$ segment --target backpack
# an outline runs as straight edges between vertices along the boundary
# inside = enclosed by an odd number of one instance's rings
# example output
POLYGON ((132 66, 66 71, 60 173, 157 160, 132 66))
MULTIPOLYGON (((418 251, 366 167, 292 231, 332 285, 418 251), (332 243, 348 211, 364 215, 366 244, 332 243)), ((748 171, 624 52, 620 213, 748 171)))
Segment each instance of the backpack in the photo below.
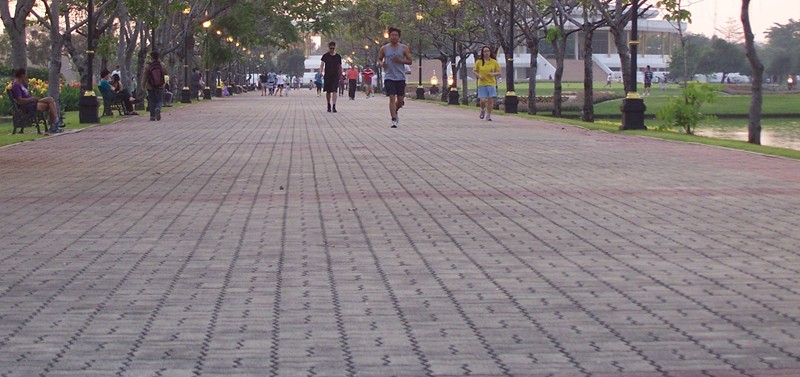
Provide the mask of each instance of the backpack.
POLYGON ((148 74, 147 79, 148 84, 153 88, 160 88, 164 87, 165 82, 163 70, 160 61, 153 61, 150 65, 148 74))

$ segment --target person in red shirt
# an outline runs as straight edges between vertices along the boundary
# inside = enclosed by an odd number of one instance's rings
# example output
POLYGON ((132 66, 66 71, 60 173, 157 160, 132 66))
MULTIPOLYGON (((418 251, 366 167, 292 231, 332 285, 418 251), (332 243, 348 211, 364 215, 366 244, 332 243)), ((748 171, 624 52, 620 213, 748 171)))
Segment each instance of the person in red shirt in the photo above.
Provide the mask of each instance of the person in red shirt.
POLYGON ((357 83, 359 74, 359 72, 356 66, 351 65, 349 69, 348 69, 346 73, 346 77, 348 80, 348 94, 350 100, 355 100, 355 95, 357 87, 357 83))
POLYGON ((370 65, 368 63, 361 72, 362 78, 362 82, 364 86, 366 94, 366 98, 373 96, 373 92, 372 79, 375 74, 375 71, 371 69, 370 65))

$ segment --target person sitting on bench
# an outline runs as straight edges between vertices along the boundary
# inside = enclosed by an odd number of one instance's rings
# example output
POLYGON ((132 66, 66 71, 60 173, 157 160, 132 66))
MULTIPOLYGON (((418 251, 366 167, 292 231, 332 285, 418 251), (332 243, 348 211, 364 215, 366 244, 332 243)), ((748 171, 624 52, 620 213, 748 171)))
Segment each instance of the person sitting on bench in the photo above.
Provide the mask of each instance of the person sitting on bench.
POLYGON ((123 88, 120 82, 120 78, 117 74, 109 81, 110 72, 106 69, 102 69, 100 75, 101 75, 101 79, 98 85, 105 100, 110 102, 114 102, 118 101, 122 103, 125 110, 125 115, 139 115, 133 110, 133 105, 135 102, 135 98, 133 98, 128 90, 123 88), (105 98, 108 94, 112 95, 108 98, 105 98))
POLYGON ((25 111, 30 113, 34 111, 49 112, 50 118, 50 133, 59 133, 63 131, 59 128, 64 126, 63 120, 59 119, 58 106, 52 97, 37 98, 32 96, 24 84, 28 81, 27 71, 23 67, 15 71, 13 75, 14 79, 11 89, 14 101, 25 111))

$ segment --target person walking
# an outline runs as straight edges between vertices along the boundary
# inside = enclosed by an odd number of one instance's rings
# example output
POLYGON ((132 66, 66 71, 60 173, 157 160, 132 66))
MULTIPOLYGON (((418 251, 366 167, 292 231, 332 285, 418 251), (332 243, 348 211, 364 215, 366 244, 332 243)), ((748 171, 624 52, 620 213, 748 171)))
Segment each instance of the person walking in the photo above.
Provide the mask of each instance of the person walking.
POLYGON ((609 73, 607 77, 606 83, 606 87, 610 87, 611 86, 613 77, 611 73, 609 73))
POLYGON ((348 93, 350 100, 355 100, 355 97, 359 72, 357 66, 351 65, 346 74, 348 81, 348 93))
POLYGON ((366 64, 364 69, 363 69, 361 74, 362 76, 362 83, 363 83, 366 95, 366 98, 370 98, 373 94, 372 88, 372 84, 373 76, 375 75, 375 71, 371 69, 370 65, 366 64))
POLYGON ((478 97, 480 100, 481 112, 479 117, 488 121, 492 121, 491 115, 494 105, 494 101, 497 96, 497 78, 501 73, 501 69, 492 50, 489 46, 483 46, 481 49, 480 59, 476 60, 473 70, 478 80, 478 97))
POLYGON ((316 88, 317 96, 320 97, 321 95, 323 84, 323 77, 322 73, 316 71, 313 83, 316 88))
POLYGON ((644 73, 644 96, 649 96, 650 94, 652 83, 653 77, 653 73, 650 66, 651 65, 647 65, 645 70, 644 73))
POLYGON ((261 90, 261 96, 267 96, 267 81, 268 79, 266 74, 262 73, 259 77, 259 82, 261 90))
POLYGON ((279 97, 282 97, 283 95, 284 90, 285 86, 285 79, 286 81, 285 75, 282 74, 282 71, 279 71, 276 77, 277 86, 277 90, 279 97))
POLYGON ((273 71, 275 70, 271 68, 267 75, 267 80, 268 92, 269 96, 274 96, 275 92, 275 84, 277 80, 277 74, 273 71))
POLYGON ((389 99, 389 110, 391 118, 391 128, 397 128, 399 123, 398 110, 403 107, 405 95, 406 78, 404 65, 413 63, 412 56, 409 47, 399 42, 401 34, 401 30, 397 28, 391 27, 388 29, 389 39, 389 43, 381 47, 378 57, 378 62, 384 70, 384 89, 389 99))
POLYGON ((165 82, 165 75, 168 75, 168 72, 162 64, 160 60, 160 55, 156 50, 151 53, 151 62, 146 66, 145 73, 145 88, 148 93, 148 101, 150 113, 150 121, 161 121, 161 110, 163 102, 163 97, 165 82))
POLYGON ((336 47, 336 43, 332 41, 328 43, 329 51, 322 56, 319 72, 324 74, 324 90, 326 94, 327 108, 327 112, 337 112, 336 107, 336 101, 340 78, 343 78, 342 63, 342 57, 335 51, 336 47))

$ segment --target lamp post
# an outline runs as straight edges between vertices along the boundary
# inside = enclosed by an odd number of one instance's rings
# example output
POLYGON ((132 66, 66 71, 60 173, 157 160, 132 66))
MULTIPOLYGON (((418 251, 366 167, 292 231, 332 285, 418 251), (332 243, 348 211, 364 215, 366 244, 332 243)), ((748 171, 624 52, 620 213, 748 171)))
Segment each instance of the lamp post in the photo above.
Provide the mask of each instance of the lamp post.
POLYGON ((638 52, 638 10, 639 0, 633 0, 631 10, 632 14, 631 37, 629 42, 631 55, 630 64, 630 73, 632 78, 630 90, 627 94, 620 108, 622 115, 622 124, 619 130, 646 130, 644 123, 644 114, 646 107, 643 100, 637 92, 638 52))
POLYGON ((509 36, 509 47, 510 51, 505 51, 506 59, 506 73, 507 77, 506 81, 507 91, 504 101, 505 113, 517 113, 519 100, 515 92, 514 83, 514 40, 515 6, 514 0, 510 0, 509 36))
MULTIPOLYGON (((187 17, 186 29, 184 32, 184 85, 182 89, 181 96, 181 103, 191 103, 191 98, 189 85, 189 75, 188 71, 189 55, 189 35, 190 27, 189 20, 187 17)), ((187 7, 183 10, 183 14, 190 18, 191 11, 191 7, 187 7)))
MULTIPOLYGON (((456 73, 456 36, 453 34, 452 54, 451 69, 451 77, 448 81, 450 85, 448 100, 448 105, 458 105, 459 101, 459 95, 457 86, 456 73)), ((455 29, 457 25, 457 19, 456 8, 459 4, 459 0, 450 0, 451 4, 454 8, 453 15, 453 28, 455 29)))
POLYGON ((93 0, 88 0, 87 44, 87 82, 83 94, 79 100, 79 123, 99 123, 99 115, 98 117, 99 104, 93 88, 93 60, 95 52, 93 50, 94 28, 94 19, 93 0))
POLYGON ((210 37, 210 32, 211 20, 207 20, 202 23, 203 28, 206 30, 206 38, 204 42, 205 48, 205 54, 205 86, 203 90, 203 100, 211 100, 211 90, 209 86, 210 79, 209 70, 209 61, 210 57, 209 54, 208 41, 210 37))
MULTIPOLYGON (((416 99, 424 99, 424 95, 425 91, 422 82, 422 32, 419 36, 418 53, 418 86, 416 92, 416 99)), ((416 18, 418 22, 421 22, 424 16, 421 12, 416 13, 416 18)))

